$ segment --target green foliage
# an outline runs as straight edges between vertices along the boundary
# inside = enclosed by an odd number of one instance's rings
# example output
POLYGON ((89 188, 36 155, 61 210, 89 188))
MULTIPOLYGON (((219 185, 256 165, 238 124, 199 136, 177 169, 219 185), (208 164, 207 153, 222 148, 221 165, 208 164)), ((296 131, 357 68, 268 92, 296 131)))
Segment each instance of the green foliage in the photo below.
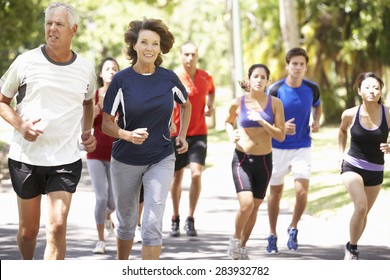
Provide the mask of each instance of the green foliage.
POLYGON ((36 29, 38 15, 40 11, 37 7, 41 1, 36 0, 16 1, 0 0, 0 21, 1 25, 0 32, 1 44, 2 50, 18 48, 20 47, 20 42, 27 42, 33 39, 37 36, 37 32, 30 32, 36 29))
POLYGON ((264 63, 268 65, 271 70, 271 78, 275 81, 280 79, 285 75, 284 66, 284 59, 285 55, 279 23, 279 18, 278 1, 272 1, 240 1, 241 5, 241 15, 242 19, 241 24, 242 32, 244 69, 247 70, 252 64, 259 63, 264 63))
MULTIPOLYGON (((295 0, 301 36, 301 45, 309 52, 310 60, 307 77, 317 83, 321 89, 326 123, 338 123, 341 112, 347 107, 354 106, 357 101, 356 95, 351 86, 357 74, 362 71, 373 71, 383 76, 390 63, 390 27, 390 0, 349 0, 345 1, 295 0)), ((161 18, 169 26, 175 37, 175 44, 170 53, 164 56, 163 67, 174 69, 180 62, 178 58, 180 45, 187 40, 193 40, 199 46, 200 66, 213 74, 217 88, 237 83, 231 79, 232 63, 232 55, 229 29, 231 16, 227 11, 229 0, 115 0, 69 0, 77 9, 80 15, 79 28, 72 47, 76 51, 98 65, 101 59, 106 56, 116 57, 123 68, 128 66, 129 62, 125 57, 123 35, 130 21, 147 17, 161 18)), ((285 51, 279 23, 279 0, 240 0, 240 18, 244 71, 253 63, 265 63, 270 67, 272 80, 276 81, 285 75, 285 51)), ((2 75, 16 56, 20 53, 44 43, 44 9, 52 0, 0 0, 0 75, 2 75)))
POLYGON ((41 0, 35 0, 15 1, 7 0, 0 0, 0 48, 0 76, 9 65, 16 57, 16 56, 30 47, 37 39, 40 35, 38 31, 38 26, 41 21, 39 19, 43 10, 40 8, 41 0))
POLYGON ((168 22, 175 36, 175 45, 168 57, 166 67, 170 68, 174 68, 178 66, 180 62, 179 58, 179 48, 185 42, 190 40, 196 43, 199 48, 199 67, 207 70, 212 73, 217 85, 229 85, 230 81, 230 65, 228 49, 230 45, 230 40, 228 31, 226 27, 226 20, 223 14, 225 7, 225 0, 208 0, 204 1, 182 1, 176 7, 169 19, 168 22))
POLYGON ((366 71, 373 71, 382 76, 390 62, 390 34, 388 30, 390 22, 388 16, 390 5, 390 1, 350 0, 342 2, 336 1, 323 1, 317 0, 305 1, 300 2, 300 9, 305 11, 304 17, 300 18, 304 37, 304 46, 312 50, 311 55, 314 60, 314 65, 309 74, 321 87, 323 92, 323 98, 326 102, 325 107, 331 110, 331 115, 327 115, 328 123, 339 122, 339 117, 343 109, 354 106, 358 100, 356 93, 352 90, 352 85, 358 73, 366 71))

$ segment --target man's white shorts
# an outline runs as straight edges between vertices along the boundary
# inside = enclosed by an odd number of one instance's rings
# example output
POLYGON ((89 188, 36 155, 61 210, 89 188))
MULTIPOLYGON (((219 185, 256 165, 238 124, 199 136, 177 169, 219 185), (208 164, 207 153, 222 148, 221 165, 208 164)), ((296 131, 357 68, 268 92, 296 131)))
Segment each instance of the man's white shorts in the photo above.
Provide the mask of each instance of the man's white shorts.
POLYGON ((293 149, 278 149, 274 148, 272 149, 273 167, 272 175, 270 181, 270 185, 274 186, 283 184, 285 176, 291 172, 294 179, 305 179, 309 180, 311 175, 311 148, 307 148, 293 149))

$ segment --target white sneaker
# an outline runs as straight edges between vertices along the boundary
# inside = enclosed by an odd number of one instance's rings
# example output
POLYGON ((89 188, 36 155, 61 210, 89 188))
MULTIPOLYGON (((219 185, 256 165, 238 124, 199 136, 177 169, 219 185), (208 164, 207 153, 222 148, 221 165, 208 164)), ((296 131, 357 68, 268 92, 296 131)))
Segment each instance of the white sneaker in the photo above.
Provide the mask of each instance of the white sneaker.
POLYGON ((241 247, 240 250, 240 258, 238 259, 243 260, 249 260, 249 258, 247 252, 247 248, 245 247, 241 247))
POLYGON ((107 237, 111 237, 115 236, 114 230, 114 226, 112 220, 110 219, 106 219, 105 222, 105 228, 107 231, 108 232, 107 237))
POLYGON ((95 254, 104 254, 105 252, 105 242, 103 241, 99 241, 96 243, 96 247, 95 247, 92 252, 95 254))
POLYGON ((240 258, 240 241, 237 239, 233 237, 230 237, 229 241, 228 254, 232 259, 236 260, 240 258))
POLYGON ((137 225, 134 238, 134 243, 142 243, 142 239, 141 230, 142 230, 141 226, 139 226, 137 225))

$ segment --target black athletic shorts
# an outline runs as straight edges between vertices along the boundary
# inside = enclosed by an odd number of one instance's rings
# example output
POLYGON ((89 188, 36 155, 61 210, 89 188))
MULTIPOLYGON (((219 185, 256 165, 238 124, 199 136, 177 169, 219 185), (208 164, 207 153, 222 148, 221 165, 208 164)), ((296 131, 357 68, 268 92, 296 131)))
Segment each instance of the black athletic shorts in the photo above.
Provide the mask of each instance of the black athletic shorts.
POLYGON ((237 193, 243 191, 250 191, 253 193, 253 197, 259 199, 264 199, 272 173, 272 153, 265 155, 250 155, 242 152, 235 149, 231 165, 232 169, 233 179, 237 193))
POLYGON ((58 191, 64 191, 74 193, 80 180, 82 169, 82 163, 81 159, 73 163, 57 166, 36 166, 16 161, 9 158, 8 163, 11 180, 14 190, 19 197, 24 199, 28 199, 51 192, 58 191))
MULTIPOLYGON (((188 151, 183 154, 178 154, 174 146, 176 160, 175 163, 175 171, 179 170, 185 167, 192 162, 198 163, 204 166, 206 158, 207 150, 207 135, 201 135, 197 136, 189 136, 185 138, 188 144, 188 151)), ((173 144, 175 146, 175 136, 171 139, 173 144)))
POLYGON ((344 160, 343 161, 341 169, 341 175, 345 172, 354 172, 360 175, 362 178, 365 186, 369 187, 370 186, 375 186, 379 185, 383 183, 384 176, 384 172, 382 171, 375 171, 365 170, 354 166, 348 162, 344 160))

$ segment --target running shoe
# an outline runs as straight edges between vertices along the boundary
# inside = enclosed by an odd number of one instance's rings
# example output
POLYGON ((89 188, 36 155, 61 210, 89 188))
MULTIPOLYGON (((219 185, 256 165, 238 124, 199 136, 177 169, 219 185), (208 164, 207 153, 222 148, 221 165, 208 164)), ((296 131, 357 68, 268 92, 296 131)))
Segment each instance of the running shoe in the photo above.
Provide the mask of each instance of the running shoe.
POLYGON ((277 245, 277 237, 273 235, 271 235, 267 238, 268 242, 268 246, 266 248, 266 253, 269 254, 279 254, 278 248, 277 245))
POLYGON ((105 222, 105 227, 107 231, 107 237, 111 237, 115 236, 114 229, 114 225, 111 219, 106 219, 105 222))
POLYGON ((99 241, 96 243, 96 247, 95 247, 92 252, 95 254, 104 254, 105 252, 105 242, 103 241, 99 241))
POLYGON ((289 240, 288 238, 287 246, 289 250, 297 250, 298 248, 298 243, 297 239, 298 231, 296 228, 288 228, 289 240))
POLYGON ((187 217, 185 224, 184 229, 186 232, 187 236, 197 236, 197 232, 194 225, 194 218, 192 217, 187 217))
POLYGON ((357 250, 352 249, 348 249, 348 242, 347 245, 345 247, 345 255, 344 260, 359 260, 359 251, 357 250))
POLYGON ((142 227, 137 225, 134 238, 134 243, 142 243, 141 228, 142 227))
POLYGON ((245 247, 241 247, 240 250, 240 258, 238 259, 243 260, 249 260, 248 254, 247 252, 247 248, 245 247))
POLYGON ((178 215, 177 217, 173 216, 172 219, 171 229, 170 236, 175 237, 181 236, 180 235, 180 218, 178 215))
POLYGON ((233 237, 230 237, 229 241, 228 254, 231 259, 238 260, 240 257, 240 243, 238 239, 233 237))

